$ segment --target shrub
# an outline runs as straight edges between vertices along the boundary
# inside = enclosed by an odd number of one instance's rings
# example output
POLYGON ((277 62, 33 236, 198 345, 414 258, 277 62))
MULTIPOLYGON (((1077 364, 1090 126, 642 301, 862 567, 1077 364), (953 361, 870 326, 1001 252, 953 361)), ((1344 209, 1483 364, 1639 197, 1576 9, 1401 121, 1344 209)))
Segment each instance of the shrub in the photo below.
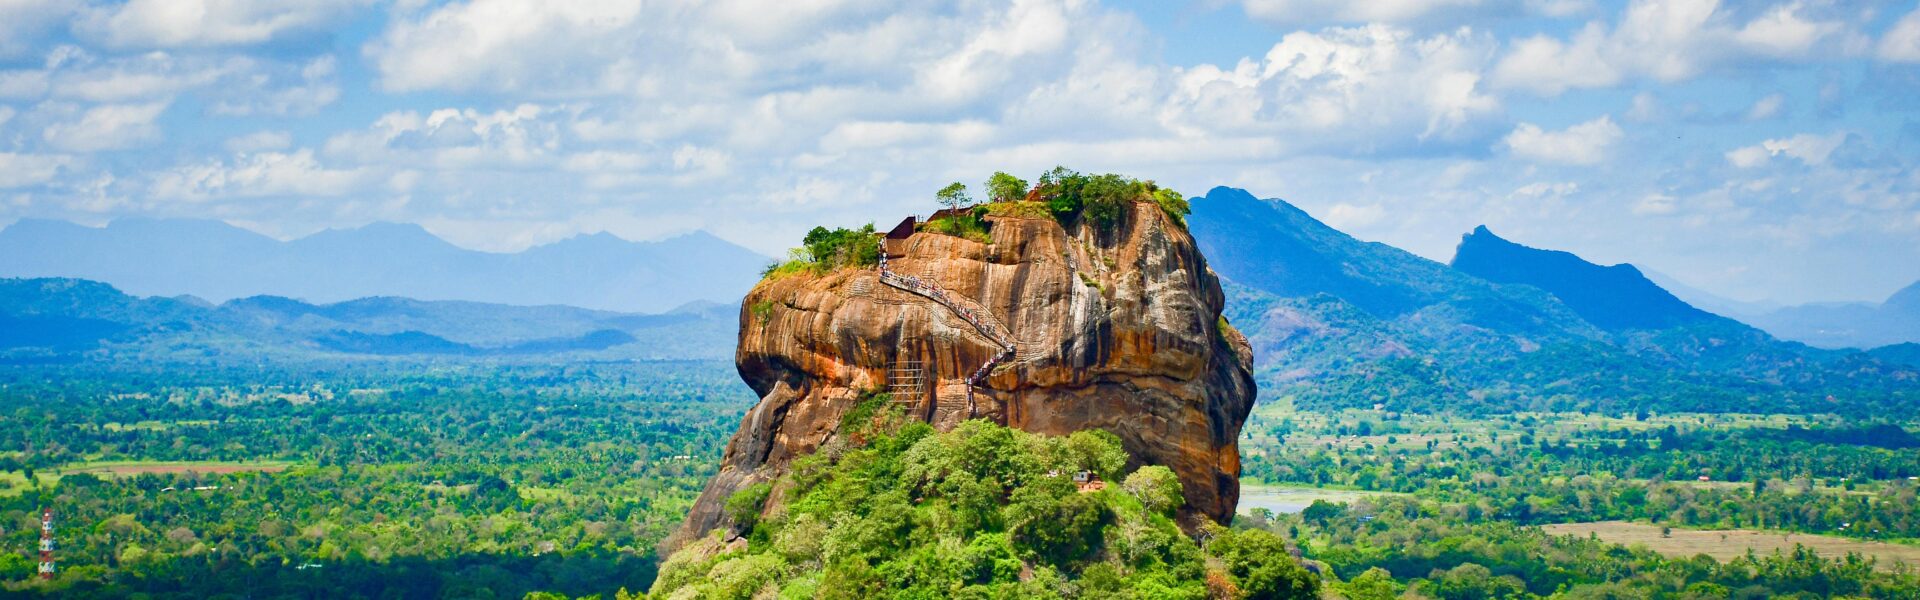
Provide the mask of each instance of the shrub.
POLYGON ((787 260, 768 266, 762 273, 763 279, 774 279, 803 272, 822 273, 845 267, 875 266, 878 262, 878 243, 873 225, 870 223, 857 229, 815 227, 805 235, 802 247, 791 249, 787 260))
MULTIPOLYGON (((1181 193, 1173 190, 1164 188, 1155 188, 1152 193, 1153 199, 1175 224, 1184 226, 1184 217, 1191 213, 1191 206, 1181 193)), ((1150 188, 1155 186, 1149 182, 1150 188)))
POLYGON ((729 496, 724 505, 725 512, 734 522, 738 531, 750 531, 759 520, 760 514, 771 495, 772 484, 762 481, 742 489, 729 496))

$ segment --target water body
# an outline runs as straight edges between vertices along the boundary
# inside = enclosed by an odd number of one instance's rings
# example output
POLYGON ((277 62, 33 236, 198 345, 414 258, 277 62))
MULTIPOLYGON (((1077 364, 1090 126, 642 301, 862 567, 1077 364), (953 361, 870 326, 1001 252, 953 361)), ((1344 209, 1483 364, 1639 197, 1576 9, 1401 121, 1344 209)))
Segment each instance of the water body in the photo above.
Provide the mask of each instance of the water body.
POLYGON ((1243 484, 1235 513, 1246 513, 1255 508, 1264 508, 1276 514, 1300 513, 1318 499, 1334 503, 1348 503, 1371 496, 1387 495, 1381 492, 1374 492, 1303 487, 1243 484))

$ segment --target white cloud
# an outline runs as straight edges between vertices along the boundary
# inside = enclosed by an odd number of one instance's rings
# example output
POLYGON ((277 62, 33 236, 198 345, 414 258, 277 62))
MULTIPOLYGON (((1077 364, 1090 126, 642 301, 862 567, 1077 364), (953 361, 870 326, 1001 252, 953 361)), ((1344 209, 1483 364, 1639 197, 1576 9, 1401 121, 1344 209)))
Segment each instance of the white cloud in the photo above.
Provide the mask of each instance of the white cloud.
POLYGON ((1479 70, 1486 56, 1487 38, 1466 29, 1419 39, 1406 30, 1380 25, 1289 33, 1258 62, 1243 60, 1230 71, 1206 64, 1180 72, 1166 113, 1175 124, 1197 131, 1241 132, 1337 132, 1361 145, 1462 137, 1479 121, 1498 112, 1500 102, 1482 88, 1479 70))
POLYGON ((1627 120, 1635 122, 1650 122, 1660 119, 1665 112, 1659 100, 1652 94, 1648 92, 1638 92, 1632 99, 1631 108, 1623 115, 1627 120))
POLYGON ((81 152, 122 149, 155 141, 162 136, 155 120, 168 106, 163 102, 138 104, 108 104, 87 109, 75 120, 49 125, 43 132, 43 140, 62 150, 81 152))
POLYGON ((1529 200, 1541 200, 1565 198, 1578 192, 1580 188, 1579 184, 1575 182, 1536 182, 1519 187, 1509 194, 1510 198, 1529 200))
POLYGON ((1370 227, 1382 221, 1388 213, 1381 205, 1357 205, 1345 203, 1338 203, 1329 208, 1324 215, 1322 220, 1333 227, 1348 231, 1370 227))
POLYGON ((1243 0, 1241 4, 1247 15, 1256 19, 1279 25, 1296 25, 1331 22, 1346 23, 1394 23, 1415 20, 1436 12, 1454 11, 1507 3, 1487 0, 1381 0, 1356 2, 1348 0, 1243 0))
POLYGON ((0 0, 0 59, 26 56, 39 49, 39 44, 52 29, 80 8, 79 0, 0 0))
POLYGON ((1607 159, 1613 147, 1623 136, 1623 132, 1607 115, 1594 120, 1574 125, 1562 131, 1546 131, 1531 123, 1522 123, 1501 141, 1516 155, 1533 161, 1577 165, 1594 165, 1607 159))
POLYGON ((1538 34, 1515 42, 1494 70, 1493 81, 1501 87, 1527 90, 1543 96, 1556 96, 1570 89, 1613 87, 1631 78, 1648 78, 1664 82, 1688 80, 1715 66, 1746 58, 1807 59, 1817 46, 1829 40, 1842 38, 1843 23, 1832 21, 1811 21, 1801 17, 1802 5, 1797 2, 1782 3, 1737 27, 1728 11, 1722 11, 1719 0, 1632 0, 1612 29, 1599 22, 1591 22, 1567 39, 1538 34))
POLYGON ((357 6, 364 4, 363 0, 132 0, 122 5, 98 8, 81 20, 78 29, 110 46, 122 48, 160 48, 241 45, 263 43, 292 32, 311 31, 332 23, 357 6))
POLYGON ((1801 134, 1789 138, 1765 140, 1759 144, 1738 148, 1725 154, 1728 163, 1740 168, 1754 168, 1768 164, 1774 156, 1788 156, 1799 160, 1804 164, 1816 166, 1825 164, 1832 152, 1845 143, 1847 135, 1844 131, 1827 135, 1801 134))
POLYGON ((1644 196, 1633 205, 1631 212, 1636 215, 1651 216, 1674 214, 1677 210, 1676 198, 1669 195, 1658 193, 1651 193, 1644 196))
POLYGON ((284 65, 262 66, 246 74, 213 105, 212 110, 216 114, 241 116, 256 115, 309 115, 339 100, 341 91, 335 79, 337 69, 335 57, 323 55, 302 65, 284 65))
POLYGON ((43 184, 53 180, 63 167, 70 165, 72 161, 69 157, 54 155, 40 155, 0 152, 0 189, 18 188, 43 184))
POLYGON ((311 151, 303 149, 292 153, 272 152, 242 153, 230 162, 215 160, 173 169, 156 176, 148 191, 156 198, 197 202, 222 198, 245 198, 285 196, 320 197, 341 196, 372 182, 371 174, 362 170, 328 168, 320 164, 311 151))
POLYGON ((1903 17, 1883 35, 1877 49, 1879 58, 1889 61, 1914 63, 1920 61, 1920 9, 1916 9, 1903 17))
POLYGON ((291 134, 284 131, 260 131, 255 133, 229 138, 223 146, 231 152, 240 153, 252 153, 273 150, 284 150, 291 146, 292 142, 291 134))
POLYGON ((253 60, 239 57, 224 59, 192 59, 184 60, 164 52, 152 52, 129 57, 100 60, 83 51, 72 55, 48 71, 50 86, 47 93, 55 97, 96 102, 123 102, 147 99, 167 98, 186 90, 210 85, 224 77, 253 68, 253 60))
POLYGON ((1776 93, 1757 100, 1748 111, 1746 115, 1747 120, 1755 121, 1771 119, 1779 115, 1784 103, 1784 95, 1776 93))
MULTIPOLYGON (((442 5, 412 20, 396 15, 395 21, 367 51, 380 73, 383 87, 396 91, 435 89, 469 90, 480 89, 538 91, 588 88, 605 92, 639 84, 636 70, 652 60, 678 60, 673 56, 644 56, 634 38, 642 37, 639 20, 643 4, 640 0, 616 0, 604 2, 521 2, 513 0, 472 0, 442 5)), ((654 16, 667 22, 685 8, 662 2, 654 16)))
POLYGON ((377 120, 369 130, 344 132, 328 139, 324 152, 331 160, 350 161, 370 165, 386 164, 449 170, 481 168, 528 167, 556 164, 561 147, 559 121, 566 115, 561 111, 533 104, 522 104, 512 109, 487 112, 470 109, 438 109, 425 114, 412 111, 388 113, 377 120))

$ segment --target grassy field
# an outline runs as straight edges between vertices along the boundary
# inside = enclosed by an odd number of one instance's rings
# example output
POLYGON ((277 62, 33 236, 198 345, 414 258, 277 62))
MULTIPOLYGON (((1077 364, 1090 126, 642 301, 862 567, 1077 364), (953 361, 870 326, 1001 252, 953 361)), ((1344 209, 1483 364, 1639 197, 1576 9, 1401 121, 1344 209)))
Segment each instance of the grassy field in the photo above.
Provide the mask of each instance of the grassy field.
POLYGON ((105 477, 128 476, 146 473, 230 473, 256 471, 275 472, 284 470, 294 463, 274 461, 94 461, 67 465, 60 472, 67 475, 85 473, 105 477))
POLYGON ((1744 555, 1750 549, 1760 555, 1792 551, 1796 545, 1805 546, 1823 556, 1839 557, 1851 552, 1877 559, 1876 568, 1889 571, 1901 563, 1920 569, 1920 546, 1854 540, 1838 537, 1774 531, 1746 530, 1701 530, 1673 529, 1664 537, 1660 525, 1609 521, 1605 522, 1545 525, 1542 529, 1557 535, 1587 536, 1591 534, 1605 541, 1629 546, 1640 545, 1669 556, 1683 557, 1705 554, 1722 561, 1744 555))

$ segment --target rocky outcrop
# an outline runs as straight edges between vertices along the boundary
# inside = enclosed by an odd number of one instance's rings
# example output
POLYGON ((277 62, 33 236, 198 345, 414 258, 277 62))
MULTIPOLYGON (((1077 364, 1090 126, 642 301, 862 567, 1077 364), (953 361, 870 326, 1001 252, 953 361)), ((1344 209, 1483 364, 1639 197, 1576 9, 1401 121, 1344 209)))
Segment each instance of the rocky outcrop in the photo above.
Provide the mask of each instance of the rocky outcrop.
POLYGON ((947 305, 881 282, 875 268, 850 268, 824 274, 797 274, 760 282, 743 301, 737 358, 738 371, 762 399, 745 417, 726 449, 722 464, 676 538, 683 541, 725 524, 722 507, 729 495, 749 485, 779 477, 792 459, 813 452, 833 439, 844 414, 864 392, 889 390, 904 370, 918 365, 927 384, 894 399, 910 413, 945 430, 968 418, 985 418, 1034 433, 1059 434, 1099 427, 1119 436, 1138 464, 1160 464, 1175 470, 1185 487, 1187 514, 1229 520, 1238 497, 1239 455, 1236 440, 1255 398, 1248 342, 1222 320, 1222 288, 1186 230, 1153 204, 1136 203, 1110 228, 1083 223, 1064 226, 1051 217, 988 216, 990 243, 931 233, 916 233, 890 265, 892 271, 934 285, 952 300, 947 305), (969 398, 967 379, 1003 349, 991 335, 1012 339, 1015 354, 988 372, 969 398), (974 313, 987 332, 958 316, 954 304, 974 313))

